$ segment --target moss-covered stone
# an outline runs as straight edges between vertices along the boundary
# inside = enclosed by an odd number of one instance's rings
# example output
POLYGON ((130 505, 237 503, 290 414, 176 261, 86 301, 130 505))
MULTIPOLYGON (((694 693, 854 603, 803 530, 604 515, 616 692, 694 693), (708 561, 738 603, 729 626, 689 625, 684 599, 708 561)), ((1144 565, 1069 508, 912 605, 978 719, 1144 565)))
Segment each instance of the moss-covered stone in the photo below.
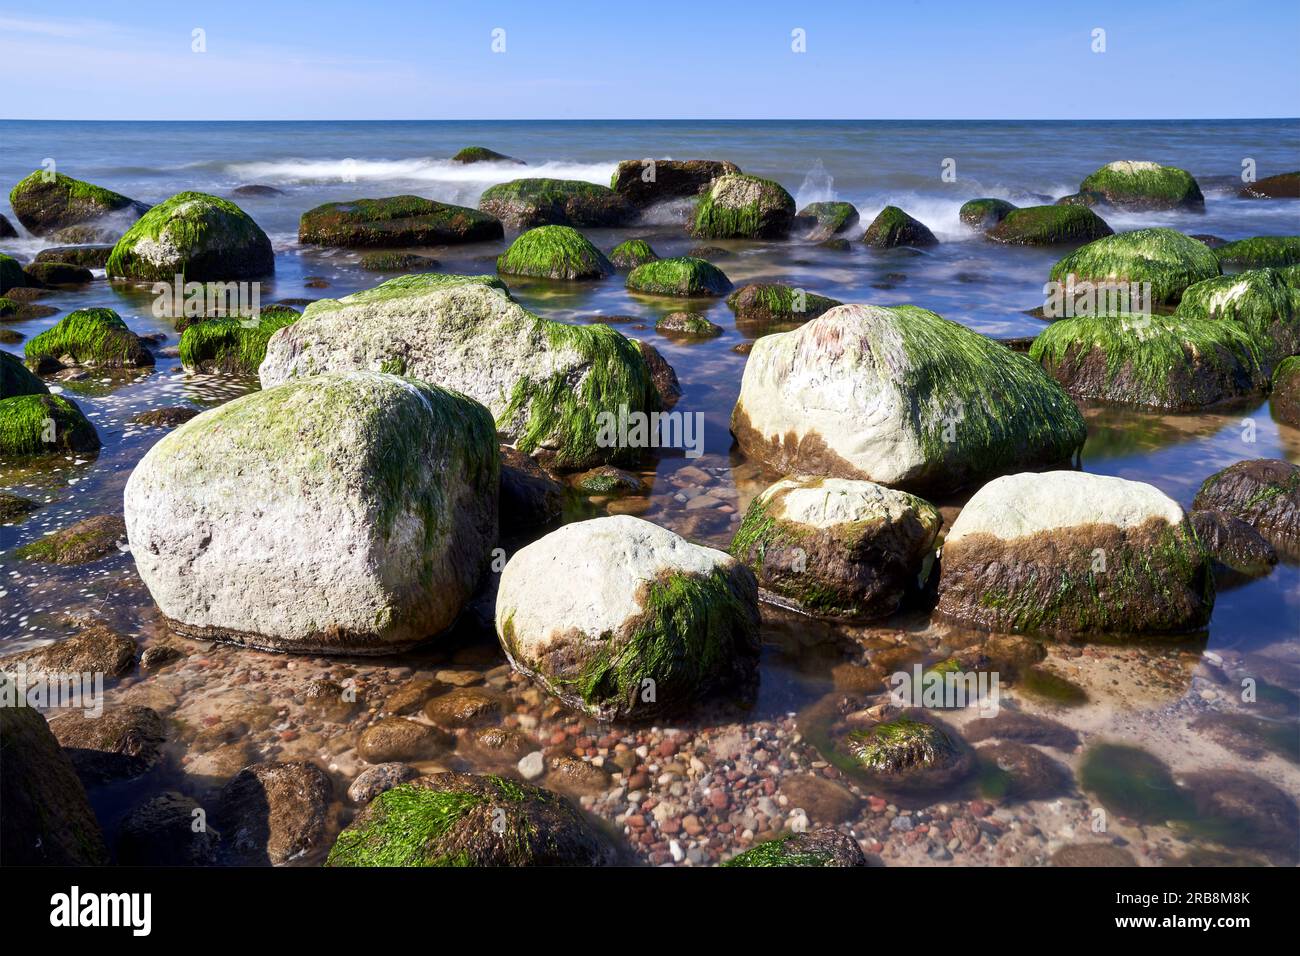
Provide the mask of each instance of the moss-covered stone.
POLYGON ((89 422, 76 404, 60 395, 29 394, 0 399, 0 456, 8 457, 46 454, 63 451, 87 452, 97 450, 101 445, 93 425, 89 422))
POLYGON ((1142 161, 1115 161, 1099 169, 1084 179, 1079 191, 1099 193, 1110 205, 1127 208, 1143 209, 1204 208, 1204 197, 1195 179, 1185 170, 1142 161))
POLYGON ((36 263, 52 262, 63 263, 88 269, 104 268, 113 248, 113 244, 107 243, 60 246, 43 249, 38 252, 35 258, 36 263))
POLYGON ((273 307, 254 318, 219 318, 194 323, 184 328, 179 345, 179 353, 183 366, 192 370, 232 374, 255 375, 265 355, 268 339, 278 330, 296 322, 301 316, 294 310, 282 307, 273 307))
POLYGON ((985 233, 989 239, 1009 245, 1046 245, 1068 243, 1085 243, 1113 234, 1111 228, 1089 208, 1069 205, 1046 205, 1009 210, 998 223, 985 233))
POLYGON ((572 487, 586 495, 616 495, 641 494, 646 491, 645 483, 641 479, 627 471, 609 466, 601 466, 576 475, 571 481, 572 487))
POLYGON ((501 239, 505 233, 498 218, 473 209, 439 202, 411 195, 394 197, 327 203, 309 210, 300 217, 299 241, 306 244, 351 248, 447 245, 501 239))
POLYGON ((39 502, 6 492, 0 491, 0 524, 16 524, 27 515, 43 507, 39 502))
POLYGON ((1116 316, 1082 316, 1055 322, 1035 339, 1029 355, 1075 397, 1151 407, 1190 410, 1259 393, 1267 383, 1253 337, 1245 330, 1230 323, 1159 315, 1124 315, 1116 316))
POLYGON ((411 253, 389 252, 377 252, 363 255, 358 263, 361 268, 368 271, 402 273, 413 273, 430 271, 439 267, 439 263, 436 259, 411 253))
POLYGON ((1300 199, 1300 171, 1277 174, 1243 186, 1239 191, 1238 195, 1242 198, 1259 198, 1270 199, 1285 198, 1300 199))
POLYGON ((609 258, 615 267, 622 269, 632 269, 659 258, 648 242, 640 239, 630 239, 618 245, 612 250, 609 258))
POLYGON ((544 225, 560 225, 598 227, 620 225, 632 217, 633 208, 626 199, 606 187, 584 181, 541 178, 527 178, 514 180, 489 187, 480 197, 479 209, 495 217, 512 228, 524 229, 544 225))
POLYGON ((269 238, 247 214, 230 201, 198 192, 182 192, 155 206, 130 228, 115 246, 106 264, 108 278, 147 282, 172 282, 177 274, 189 281, 220 281, 258 279, 274 273, 274 256, 269 238))
POLYGON ((732 283, 722 271, 705 260, 691 257, 676 257, 655 260, 636 267, 627 277, 627 287, 630 291, 653 295, 687 297, 708 297, 726 295, 732 288, 732 283))
POLYGON ((1255 459, 1238 462, 1212 475, 1203 482, 1193 502, 1195 509, 1217 510, 1241 519, 1255 528, 1285 555, 1300 554, 1300 466, 1278 459, 1255 459))
POLYGON ((1187 286, 1221 274, 1215 253, 1198 241, 1172 229, 1151 228, 1108 236, 1090 243, 1058 261, 1051 271, 1050 278, 1059 283, 1151 283, 1151 302, 1158 304, 1177 304, 1187 286))
POLYGON ((1271 409, 1275 418, 1293 427, 1300 428, 1300 357, 1289 357, 1278 363, 1273 374, 1270 401, 1271 409))
POLYGON ((808 868, 865 866, 867 861, 855 839, 830 828, 821 828, 798 834, 792 834, 761 843, 751 849, 738 854, 722 864, 726 867, 787 867, 808 868))
POLYGON ((657 321, 655 328, 661 335, 693 339, 718 337, 723 333, 723 329, 710 321, 703 314, 695 312, 675 312, 664 316, 657 321))
POLYGON ((980 198, 965 202, 959 209, 959 219, 965 224, 981 231, 995 226, 1009 213, 1018 207, 1005 200, 993 198, 980 198))
POLYGON ((806 240, 820 242, 847 231, 859 223, 860 217, 857 209, 851 203, 836 201, 810 203, 796 214, 794 228, 804 230, 806 240))
POLYGON ((48 394, 48 387, 38 378, 15 356, 8 352, 0 351, 0 400, 18 396, 48 394))
POLYGON ((697 205, 691 228, 691 236, 704 239, 741 239, 782 238, 788 235, 793 224, 796 210, 795 201, 785 189, 774 181, 737 173, 722 176, 714 180, 697 205))
POLYGON ((1214 253, 1223 267, 1237 269, 1253 269, 1263 267, 1282 267, 1300 263, 1300 236, 1261 236, 1229 242, 1215 248, 1214 253))
POLYGON ((1267 374, 1281 358, 1300 353, 1300 292, 1288 284, 1283 270, 1265 268, 1211 278, 1191 285, 1184 291, 1176 313, 1181 318, 1234 323, 1249 334, 1259 349, 1261 364, 1267 374))
POLYGON ((615 266, 585 237, 571 226, 549 225, 530 229, 521 234, 497 260, 497 269, 500 274, 564 280, 600 279, 613 273, 615 266))
POLYGON ((89 269, 69 263, 52 261, 35 261, 25 268, 30 284, 45 287, 83 285, 93 281, 93 275, 89 269))
POLYGON ((612 847, 562 798, 546 790, 494 776, 442 773, 405 782, 376 796, 338 838, 328 857, 327 866, 441 867, 602 865, 615 861, 612 847))
POLYGON ((611 178, 610 188, 639 208, 670 200, 695 196, 706 190, 713 181, 722 176, 742 172, 735 164, 724 161, 698 160, 631 160, 620 162, 611 178))
POLYGON ((118 553, 118 542, 126 541, 126 530, 122 517, 115 515, 97 515, 77 522, 52 534, 48 534, 13 551, 15 557, 28 561, 69 566, 85 564, 118 553))
POLYGON ((20 222, 34 235, 46 235, 64 228, 94 221, 114 213, 123 213, 133 220, 147 210, 148 206, 107 189, 58 173, 51 175, 48 170, 38 170, 19 182, 10 192, 10 203, 20 222))
POLYGON ((938 240, 926 226, 897 207, 891 205, 885 207, 872 222, 862 236, 861 241, 868 246, 876 248, 891 248, 899 246, 928 246, 937 244, 938 240))
POLYGON ((452 162, 467 164, 486 162, 501 162, 519 165, 527 165, 522 161, 482 146, 471 146, 460 149, 451 159, 452 162))
POLYGON ((754 283, 745 286, 731 294, 726 301, 735 314, 737 326, 754 326, 765 328, 772 325, 799 324, 816 318, 830 309, 843 304, 836 300, 787 285, 766 283, 754 283))
POLYGON ((0 295, 12 289, 25 287, 29 285, 29 280, 22 267, 16 260, 0 252, 0 295))
POLYGON ((25 355, 29 365, 40 372, 64 366, 107 368, 133 368, 154 366, 154 358, 138 336, 131 331, 115 311, 104 308, 74 310, 57 324, 25 343, 25 355))
POLYGON ((903 716, 850 733, 848 737, 848 749, 865 770, 882 774, 895 774, 912 770, 938 767, 950 761, 957 753, 957 746, 945 732, 934 724, 903 716))

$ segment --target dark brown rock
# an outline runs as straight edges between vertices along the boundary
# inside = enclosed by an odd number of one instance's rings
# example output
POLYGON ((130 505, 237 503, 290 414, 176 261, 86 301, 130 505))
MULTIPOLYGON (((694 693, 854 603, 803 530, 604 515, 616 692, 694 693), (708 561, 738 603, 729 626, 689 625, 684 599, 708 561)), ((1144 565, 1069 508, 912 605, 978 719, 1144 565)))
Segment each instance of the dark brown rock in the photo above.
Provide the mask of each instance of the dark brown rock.
POLYGON ((117 706, 105 709, 98 717, 90 717, 78 711, 59 715, 50 721, 50 729, 69 756, 78 775, 87 786, 140 776, 149 770, 159 761, 166 728, 162 718, 155 710, 140 706, 117 706))
POLYGON ((218 806, 218 819, 221 827, 223 848, 231 863, 239 865, 278 865, 310 857, 323 847, 328 827, 328 812, 332 794, 332 784, 325 772, 311 762, 260 762, 243 769, 221 791, 218 806))

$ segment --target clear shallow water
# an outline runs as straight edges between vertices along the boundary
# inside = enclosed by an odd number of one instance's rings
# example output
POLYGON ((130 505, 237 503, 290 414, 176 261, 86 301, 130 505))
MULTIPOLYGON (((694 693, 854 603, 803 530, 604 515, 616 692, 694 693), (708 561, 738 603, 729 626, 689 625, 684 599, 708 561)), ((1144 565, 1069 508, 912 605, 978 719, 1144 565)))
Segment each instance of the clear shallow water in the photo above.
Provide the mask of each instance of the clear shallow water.
MULTIPOLYGON (((172 124, 0 122, 0 183, 13 183, 52 156, 60 170, 153 203, 186 188, 226 194, 238 184, 266 183, 285 195, 237 200, 273 238, 277 275, 263 287, 262 301, 344 295, 385 278, 356 267, 357 253, 297 246, 297 217, 321 202, 411 193, 473 206, 483 187, 518 176, 545 175, 606 183, 617 161, 645 156, 730 159, 749 172, 778 179, 801 203, 835 198, 854 202, 866 224, 885 203, 897 204, 928 224, 944 242, 925 252, 832 251, 802 242, 713 242, 729 252, 715 261, 737 285, 756 280, 786 282, 845 301, 921 305, 991 336, 1031 336, 1043 325, 1025 312, 1040 303, 1049 268, 1066 250, 1008 249, 986 243, 957 222, 957 208, 967 199, 989 194, 1031 204, 1074 191, 1085 174, 1116 158, 1150 159, 1181 166, 1196 174, 1207 194, 1206 213, 1107 214, 1115 230, 1161 225, 1228 238, 1300 232, 1298 204, 1239 200, 1231 193, 1245 156, 1255 159, 1261 177, 1300 166, 1300 122, 1179 123, 272 123, 172 124), (474 143, 526 160, 528 166, 452 166, 444 158, 474 143), (939 165, 947 157, 957 161, 957 182, 942 182, 939 165)), ((105 447, 95 456, 0 469, 0 487, 50 503, 22 524, 0 527, 0 641, 14 649, 71 633, 71 619, 102 618, 147 642, 158 635, 156 612, 123 554, 82 569, 34 570, 1 554, 86 515, 120 510, 121 490, 135 462, 164 433, 127 424, 137 411, 179 404, 209 407, 257 385, 240 379, 185 375, 175 359, 161 358, 152 372, 64 384, 98 427, 105 447)), ((598 316, 627 316, 619 329, 654 342, 677 371, 685 393, 676 410, 705 415, 704 456, 696 461, 666 453, 645 466, 653 487, 643 500, 618 504, 703 543, 726 547, 750 498, 776 478, 734 452, 727 425, 746 358, 733 348, 763 331, 738 327, 722 300, 666 300, 628 294, 620 276, 596 283, 511 282, 512 293, 527 307, 550 318, 582 323, 598 316), (657 317, 685 307, 704 312, 726 331, 718 339, 688 344, 654 334, 657 317), (689 505, 703 493, 717 503, 707 509, 689 505)), ((1277 457, 1300 462, 1300 433, 1272 420, 1266 402, 1242 408, 1181 416, 1090 406, 1084 470, 1151 482, 1187 507, 1204 477, 1242 458, 1277 457)), ((961 638, 903 614, 880 628, 838 629, 769 612, 758 702, 745 719, 760 725, 815 705, 835 689, 832 667, 892 641, 908 643, 927 659, 961 638)), ((1281 564, 1270 576, 1220 593, 1204 648, 1300 662, 1300 568, 1281 564)), ((112 288, 100 279, 84 289, 51 294, 40 301, 61 311, 51 318, 5 324, 29 338, 79 306, 111 306, 138 332, 177 337, 168 321, 154 318, 146 292, 112 288)), ((682 208, 663 207, 635 227, 587 232, 604 250, 631 236, 647 237, 661 256, 683 254, 696 243, 681 230, 682 208)), ((1140 686, 1120 703, 1094 695, 1094 706, 1057 717, 1074 726, 1114 734, 1116 717, 1168 705, 1167 693, 1144 693, 1140 686)), ((423 250, 452 272, 489 272, 505 242, 423 250)), ((1188 758, 1169 738, 1154 734, 1149 745, 1173 766, 1188 758)), ((27 237, 3 242, 3 250, 27 260, 46 243, 27 237)), ((573 517, 602 512, 604 505, 573 502, 573 517)), ((962 498, 943 503, 950 521, 962 498)), ((1191 696, 1191 669, 1180 693, 1191 696)))

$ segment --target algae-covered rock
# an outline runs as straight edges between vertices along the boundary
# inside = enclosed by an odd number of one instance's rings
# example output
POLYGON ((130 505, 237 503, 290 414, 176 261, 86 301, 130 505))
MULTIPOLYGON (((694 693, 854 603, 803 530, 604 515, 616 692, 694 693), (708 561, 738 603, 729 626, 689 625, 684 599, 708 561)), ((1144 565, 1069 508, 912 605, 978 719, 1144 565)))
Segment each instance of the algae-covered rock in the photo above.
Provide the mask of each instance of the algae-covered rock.
POLYGON ((1290 357, 1280 362, 1274 370, 1271 387, 1270 406, 1275 418, 1295 428, 1300 428, 1300 357, 1290 357))
POLYGON ((1149 484, 1111 477, 1063 471, 1004 476, 982 487, 961 511, 944 541, 937 613, 949 619, 995 631, 1089 633, 1185 632, 1203 627, 1215 602, 1211 564, 1177 503, 1149 484))
POLYGON ((745 286, 731 294, 726 301, 735 314, 738 327, 748 326, 760 329, 776 325, 802 323, 818 317, 843 302, 787 285, 763 283, 754 283, 745 286))
POLYGON ((745 454, 784 474, 862 479, 925 493, 951 490, 977 479, 1034 464, 1043 465, 1071 459, 1087 435, 1083 419, 1070 397, 1031 360, 963 326, 916 307, 844 305, 794 330, 757 338, 747 363, 730 427, 745 454))
POLYGON ((95 222, 106 217, 120 218, 123 225, 136 219, 148 209, 147 205, 98 186, 58 173, 53 174, 46 170, 38 170, 19 182, 10 192, 10 203, 16 216, 28 231, 35 235, 48 235, 66 227, 95 222))
POLYGON ((1237 270, 1287 266, 1300 263, 1300 236, 1263 236, 1233 241, 1215 247, 1214 253, 1223 267, 1237 270))
POLYGON ((640 239, 629 239, 618 245, 612 250, 609 257, 614 266, 621 269, 632 269, 659 258, 648 242, 640 239))
POLYGON ((374 372, 315 375, 240 397, 193 419, 161 438, 135 467, 125 491, 125 518, 138 572, 172 629, 181 634, 276 650, 322 653, 384 653, 421 641, 448 628, 472 594, 497 536, 498 457, 495 430, 488 411, 465 396, 422 382, 374 372))
POLYGON ((689 339, 713 338, 723 334, 724 329, 710 321, 701 313, 691 312, 675 312, 664 316, 657 321, 655 328, 661 335, 689 339))
POLYGON ((1254 459, 1236 463, 1212 475, 1203 482, 1193 502, 1193 508, 1217 510, 1244 520, 1258 531, 1281 551, 1291 555, 1300 551, 1300 466, 1279 459, 1254 459))
POLYGON ((904 776, 921 772, 954 769, 970 760, 961 742, 935 723, 905 714, 849 733, 845 742, 846 749, 862 769, 883 777, 904 776))
POLYGON ((1113 230, 1092 210, 1082 206, 1060 205, 1026 207, 1010 210, 985 235, 991 240, 1010 245, 1046 245, 1070 243, 1086 243, 1113 234, 1113 230))
POLYGON ((53 682, 66 679, 69 675, 102 674, 107 678, 122 677, 134 667, 136 647, 134 641, 102 624, 94 624, 79 631, 71 637, 46 645, 0 658, 0 671, 13 674, 25 672, 28 678, 53 682))
POLYGON ((13 289, 26 287, 31 283, 19 262, 6 254, 0 253, 0 295, 13 289))
POLYGON ((923 567, 933 557, 934 544, 943 519, 936 508, 918 497, 869 482, 832 478, 779 481, 754 498, 730 546, 731 554, 754 570, 760 587, 778 602, 818 617, 849 619, 880 618, 896 611, 906 594, 914 590, 923 567))
POLYGON ((544 225, 562 225, 596 227, 620 225, 632 218, 635 210, 625 198, 606 187, 584 181, 543 178, 528 178, 514 180, 489 187, 480 195, 479 208, 512 228, 523 229, 544 225))
POLYGON ((61 367, 128 368, 150 367, 155 364, 154 357, 137 335, 131 331, 115 311, 105 308, 79 309, 64 317, 54 326, 27 342, 24 349, 28 364, 39 372, 51 371, 61 367))
POLYGON ((274 257, 270 240, 258 225, 233 202, 198 192, 183 192, 173 196, 149 210, 118 240, 105 266, 108 278, 147 282, 171 282, 181 274, 188 281, 219 281, 259 279, 274 273, 274 257))
POLYGON ((94 278, 90 270, 81 266, 61 261, 37 260, 27 266, 25 270, 30 284, 40 287, 54 287, 84 285, 90 283, 94 278))
POLYGON ((832 828, 826 827, 767 841, 736 855, 721 865, 728 867, 843 867, 866 866, 867 860, 856 840, 832 828))
POLYGON ((428 257, 410 253, 390 252, 367 253, 359 258, 358 265, 366 271, 401 273, 406 274, 430 271, 439 267, 438 260, 428 257))
POLYGON ((1080 185, 1080 193, 1097 193, 1110 205, 1125 208, 1150 210, 1182 208, 1196 210, 1204 208, 1204 197, 1195 179, 1184 170, 1151 162, 1124 160, 1110 163, 1086 177, 1080 185))
POLYGON ((261 364, 264 360, 269 339, 278 330, 294 323, 301 315, 294 310, 284 307, 273 307, 263 311, 257 317, 241 318, 232 317, 211 319, 191 324, 184 329, 179 345, 179 355, 184 366, 195 371, 248 375, 256 375, 261 364))
POLYGON ((870 224, 860 240, 868 246, 876 248, 891 248, 901 246, 929 246, 938 244, 938 240, 926 226, 897 207, 891 205, 885 207, 870 224))
POLYGON ((603 412, 617 417, 621 406, 634 413, 657 410, 657 399, 646 362, 629 339, 605 325, 578 326, 544 320, 524 310, 496 287, 501 280, 423 275, 403 277, 338 300, 321 300, 310 304, 299 321, 272 336, 259 374, 264 387, 323 372, 356 369, 384 369, 458 390, 489 407, 502 438, 527 453, 548 455, 558 467, 586 467, 606 461, 636 459, 643 449, 602 441, 603 412))
POLYGON ((1300 198, 1300 171, 1277 174, 1245 185, 1239 190, 1238 195, 1242 198, 1282 199, 1287 198, 1295 199, 1300 198))
POLYGON ((48 393, 48 387, 15 356, 8 352, 0 351, 0 399, 26 395, 42 395, 48 393))
POLYGON ((1175 304, 1190 285, 1220 274, 1220 267, 1214 252, 1200 242, 1172 229, 1150 228, 1108 236, 1090 243, 1058 261, 1051 271, 1050 277, 1054 282, 1127 283, 1150 283, 1151 301, 1156 304, 1175 304))
POLYGON ((724 553, 690 544, 672 532, 636 518, 622 515, 567 524, 514 554, 502 574, 496 604, 496 631, 513 666, 568 704, 602 719, 644 719, 688 709, 709 693, 751 682, 758 653, 757 589, 752 572, 724 553))
POLYGON ((23 560, 68 566, 90 563, 118 553, 120 544, 124 544, 127 538, 123 521, 118 515, 95 515, 78 521, 60 530, 42 537, 15 550, 14 556, 23 560))
POLYGON ((1267 384, 1254 338, 1245 330, 1231 323, 1170 316, 1128 314, 1115 316, 1080 316, 1053 323, 1036 338, 1028 354, 1072 395, 1081 398, 1167 409, 1190 410, 1259 393, 1267 384))
POLYGON ((740 168, 731 162, 704 160, 632 160, 620 162, 611 178, 611 188, 637 207, 644 207, 669 200, 694 196, 706 190, 713 181, 722 176, 741 173, 740 168))
POLYGON ((440 772, 403 783, 376 796, 336 840, 326 863, 330 866, 433 867, 502 866, 592 866, 612 864, 617 857, 613 848, 564 798, 543 789, 499 777, 440 772))
POLYGON ((737 173, 723 175, 713 181, 697 205, 691 227, 691 235, 696 238, 709 239, 749 238, 783 238, 790 233, 796 210, 795 201, 786 190, 774 181, 737 173))
POLYGON ((303 213, 298 224, 300 243, 350 248, 448 245, 499 239, 505 235, 501 223, 496 217, 474 209, 408 195, 327 203, 303 213))
POLYGON ((0 399, 0 457, 40 455, 61 452, 91 452, 100 448, 100 441, 94 427, 74 402, 60 395, 28 394, 0 399))
POLYGON ((627 287, 630 291, 654 295, 688 297, 708 297, 724 295, 732 289, 732 283, 722 271, 705 260, 692 257, 676 257, 648 262, 633 269, 627 278, 627 287))
POLYGON ((600 279, 613 273, 615 266, 585 237, 571 226, 549 225, 530 229, 521 234, 497 260, 497 269, 500 274, 566 280, 600 279))
POLYGON ((1288 282, 1284 270, 1265 268, 1211 278, 1191 285, 1184 292, 1176 313, 1180 317, 1232 324, 1248 333, 1259 349, 1261 363, 1267 372, 1282 358, 1300 353, 1300 293, 1288 282))
POLYGON ((35 257, 34 263, 62 263, 87 269, 105 268, 114 245, 110 243, 93 244, 50 247, 40 250, 35 257))
POLYGON ((36 501, 6 492, 0 491, 0 525, 20 523, 26 516, 40 509, 43 505, 36 501))
POLYGON ((860 217, 857 209, 851 203, 837 201, 813 202, 797 212, 793 228, 804 230, 807 241, 820 242, 847 231, 859 223, 860 217))
POLYGON ((963 203, 958 212, 959 218, 966 225, 982 231, 993 227, 1012 211, 1018 208, 1008 201, 994 198, 978 198, 963 203))
POLYGON ((484 162, 493 162, 508 163, 518 165, 527 165, 522 161, 482 146, 470 146, 461 149, 451 157, 451 161, 462 164, 468 164, 484 162))

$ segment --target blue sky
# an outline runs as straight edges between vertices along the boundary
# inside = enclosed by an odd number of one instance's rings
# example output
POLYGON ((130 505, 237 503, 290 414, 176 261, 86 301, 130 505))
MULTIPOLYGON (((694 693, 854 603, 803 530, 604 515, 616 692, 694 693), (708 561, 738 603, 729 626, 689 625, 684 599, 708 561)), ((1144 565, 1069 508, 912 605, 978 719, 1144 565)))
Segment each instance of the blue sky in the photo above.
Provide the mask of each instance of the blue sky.
POLYGON ((973 2, 905 0, 890 3, 744 2, 545 3, 273 2, 176 3, 147 0, 13 5, 0 0, 0 57, 8 81, 0 116, 13 119, 188 119, 895 118, 1181 118, 1294 117, 1300 114, 1300 2, 1281 2, 973 2), (805 30, 806 53, 792 53, 792 30, 805 30), (194 29, 205 30, 207 52, 191 52, 194 29), (1105 29, 1106 52, 1093 53, 1093 30, 1105 29), (504 30, 505 53, 492 52, 493 30, 504 30))

